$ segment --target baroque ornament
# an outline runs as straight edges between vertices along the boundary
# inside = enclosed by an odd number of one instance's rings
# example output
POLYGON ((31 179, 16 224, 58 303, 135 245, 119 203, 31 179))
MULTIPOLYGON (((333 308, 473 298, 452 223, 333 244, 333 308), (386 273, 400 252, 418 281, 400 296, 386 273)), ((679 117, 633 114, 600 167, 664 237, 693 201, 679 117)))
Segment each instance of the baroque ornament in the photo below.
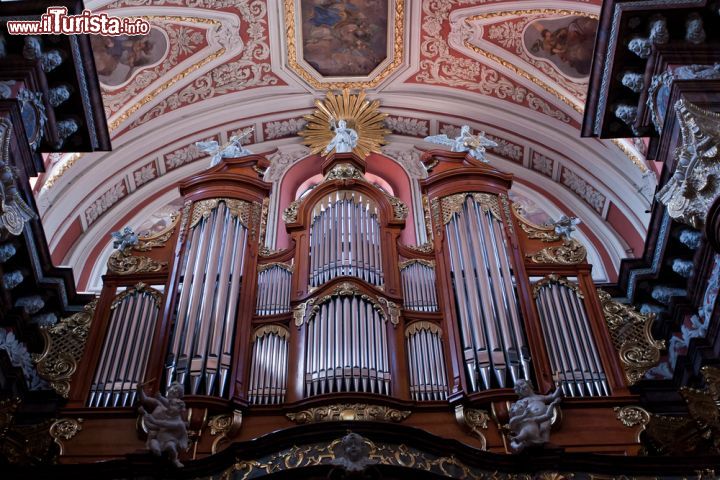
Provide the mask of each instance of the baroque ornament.
POLYGON ((598 290, 598 295, 605 319, 608 326, 613 344, 619 355, 629 385, 633 385, 639 381, 647 371, 657 365, 660 359, 660 350, 665 348, 665 342, 661 340, 655 340, 652 336, 651 330, 654 317, 652 313, 645 315, 639 313, 629 306, 615 302, 608 293, 602 290, 598 290))
POLYGON ((538 395, 533 391, 531 385, 525 380, 521 379, 516 382, 514 390, 520 398, 510 406, 509 414, 510 448, 514 453, 518 453, 528 447, 535 446, 541 446, 547 443, 549 439, 552 420, 555 406, 560 402, 562 394, 561 389, 556 389, 552 395, 538 395))
POLYGON ((16 177, 9 165, 9 155, 10 139, 12 135, 12 123, 6 119, 0 119, 0 229, 5 229, 11 234, 16 236, 21 234, 27 222, 35 218, 35 213, 25 202, 22 198, 15 184, 16 177))
POLYGON ((50 383, 51 387, 62 397, 67 398, 70 390, 70 381, 82 357, 97 303, 96 299, 84 306, 84 310, 62 320, 55 325, 40 330, 46 345, 40 355, 34 355, 33 359, 37 365, 38 374, 50 383))
POLYGON ((672 177, 657 194, 657 199, 666 206, 670 217, 700 230, 704 225, 708 210, 720 193, 720 120, 720 114, 705 110, 681 98, 674 106, 681 132, 682 144, 677 150, 677 166, 672 177))
POLYGON ((584 262, 587 256, 587 252, 585 247, 581 243, 574 239, 565 239, 562 245, 547 247, 533 254, 527 254, 526 257, 530 259, 533 263, 544 264, 575 265, 584 262))
POLYGON ((297 133, 304 138, 303 143, 311 148, 311 154, 322 153, 335 137, 334 126, 336 122, 345 121, 347 129, 352 129, 357 135, 356 143, 351 151, 364 159, 371 152, 380 153, 380 146, 384 144, 384 137, 391 132, 384 127, 384 121, 388 114, 379 112, 379 100, 370 102, 362 91, 358 94, 350 94, 349 89, 344 89, 342 94, 327 93, 325 100, 315 100, 316 109, 313 113, 304 117, 307 121, 306 127, 297 133))
POLYGON ((312 408, 298 412, 285 414, 289 419, 298 424, 303 424, 334 421, 379 421, 399 423, 406 419, 412 413, 409 411, 403 411, 384 406, 356 403, 344 403, 312 408))
POLYGON ((69 440, 75 437, 82 428, 81 424, 84 420, 80 418, 76 419, 66 418, 56 420, 50 427, 49 430, 50 437, 51 436, 60 449, 61 456, 63 452, 63 440, 69 440))
POLYGON ((490 417, 487 411, 465 407, 460 404, 455 407, 455 416, 458 423, 462 426, 466 428, 469 432, 480 440, 482 444, 481 450, 486 450, 486 439, 482 431, 488 429, 488 421, 490 417))

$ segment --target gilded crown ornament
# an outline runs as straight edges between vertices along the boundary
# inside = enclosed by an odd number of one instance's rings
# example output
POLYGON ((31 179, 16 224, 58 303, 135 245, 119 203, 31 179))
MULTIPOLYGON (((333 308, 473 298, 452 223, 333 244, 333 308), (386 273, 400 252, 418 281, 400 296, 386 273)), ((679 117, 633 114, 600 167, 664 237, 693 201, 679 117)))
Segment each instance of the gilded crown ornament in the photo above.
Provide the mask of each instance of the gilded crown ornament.
POLYGON ((370 101, 366 99, 365 93, 351 94, 348 89, 344 89, 341 95, 328 92, 325 99, 315 101, 316 108, 313 113, 304 117, 307 121, 307 126, 298 134, 304 138, 303 143, 311 148, 311 154, 347 153, 352 152, 363 158, 372 152, 380 152, 380 146, 385 143, 384 137, 391 132, 384 127, 383 123, 387 115, 379 111, 379 100, 370 101))

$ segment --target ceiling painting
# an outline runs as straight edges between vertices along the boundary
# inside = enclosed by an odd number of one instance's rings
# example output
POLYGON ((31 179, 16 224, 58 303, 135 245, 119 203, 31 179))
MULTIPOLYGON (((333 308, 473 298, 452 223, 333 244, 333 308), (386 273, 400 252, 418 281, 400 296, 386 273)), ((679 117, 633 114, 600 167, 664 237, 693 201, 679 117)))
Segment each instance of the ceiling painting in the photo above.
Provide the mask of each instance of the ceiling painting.
POLYGON ((301 0, 302 28, 302 48, 304 60, 320 74, 326 77, 368 76, 387 57, 388 39, 388 0, 301 0))
POLYGON ((91 43, 97 72, 101 83, 107 87, 118 87, 125 83, 139 71, 158 63, 165 57, 168 49, 168 42, 162 31, 157 28, 152 28, 148 34, 136 36, 123 35, 117 36, 105 36, 95 35, 91 36, 91 43))
POLYGON ((523 36, 523 45, 530 56, 540 60, 548 60, 563 74, 573 79, 587 79, 591 66, 596 32, 598 27, 598 20, 585 16, 571 16, 554 19, 540 19, 530 22, 525 29, 523 36))

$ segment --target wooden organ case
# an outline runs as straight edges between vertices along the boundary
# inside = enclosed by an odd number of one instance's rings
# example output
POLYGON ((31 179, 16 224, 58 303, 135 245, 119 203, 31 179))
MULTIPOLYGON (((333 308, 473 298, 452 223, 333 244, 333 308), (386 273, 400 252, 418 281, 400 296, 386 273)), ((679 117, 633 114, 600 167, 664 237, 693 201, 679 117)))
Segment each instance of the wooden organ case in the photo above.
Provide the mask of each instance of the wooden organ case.
POLYGON ((611 325, 590 274, 582 244, 557 234, 552 227, 536 226, 523 219, 508 197, 513 177, 462 153, 427 151, 422 158, 430 176, 420 182, 425 210, 415 214, 424 218, 430 241, 420 246, 403 245, 399 239, 410 211, 404 202, 365 178, 366 161, 353 154, 332 154, 322 160, 323 181, 286 207, 282 215, 292 247, 276 252, 263 247, 271 186, 260 179, 269 162, 259 154, 227 160, 179 184, 185 204, 172 228, 113 254, 95 310, 81 367, 74 374, 63 416, 81 425, 72 438, 61 439, 61 462, 87 462, 113 458, 144 450, 144 431, 137 412, 136 393, 139 385, 148 393, 164 392, 173 380, 184 386, 191 447, 182 454, 183 461, 208 456, 236 441, 250 440, 273 431, 331 420, 399 423, 492 452, 507 453, 508 405, 517 398, 512 389, 518 379, 528 379, 540 393, 560 388, 565 395, 551 434, 552 445, 569 450, 637 454, 639 425, 623 426, 616 410, 638 401, 628 388, 635 379, 623 349, 626 334, 611 325))

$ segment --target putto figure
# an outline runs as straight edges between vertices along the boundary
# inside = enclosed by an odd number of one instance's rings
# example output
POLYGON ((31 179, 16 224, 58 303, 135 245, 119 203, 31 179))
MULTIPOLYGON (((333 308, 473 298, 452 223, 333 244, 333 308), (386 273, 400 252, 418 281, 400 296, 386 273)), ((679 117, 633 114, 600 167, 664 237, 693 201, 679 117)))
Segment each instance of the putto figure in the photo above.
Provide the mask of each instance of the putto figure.
POLYGON ((342 438, 339 445, 336 450, 336 458, 331 461, 331 464, 338 466, 348 472, 361 472, 367 469, 368 466, 373 465, 377 462, 369 458, 369 450, 364 438, 358 434, 350 432, 342 438))
POLYGON ((456 152, 468 152, 476 159, 487 163, 490 161, 485 158, 486 148, 498 147, 497 143, 486 138, 484 132, 481 132, 477 135, 473 135, 468 124, 461 127, 460 135, 454 139, 449 138, 446 134, 425 137, 425 141, 432 143, 443 145, 451 147, 451 151, 456 152))
POLYGON ((336 125, 334 119, 331 124, 332 130, 334 131, 335 135, 323 152, 323 153, 327 155, 334 149, 336 153, 348 153, 352 152, 356 145, 359 137, 357 133, 354 129, 347 127, 347 124, 345 120, 339 120, 336 125))
POLYGON ((188 449, 188 441, 187 424, 183 418, 185 410, 185 404, 182 399, 184 388, 180 383, 175 382, 168 389, 166 398, 157 393, 154 398, 146 396, 141 385, 138 386, 138 394, 140 402, 139 412, 143 415, 143 420, 148 432, 146 446, 154 455, 159 456, 167 452, 172 463, 177 467, 185 466, 178 459, 179 451, 188 449), (146 407, 152 411, 147 412, 146 407))
POLYGON ((580 224, 581 220, 576 217, 569 217, 563 214, 558 220, 553 223, 554 229, 556 234, 561 236, 568 240, 571 238, 572 232, 576 231, 576 226, 580 224))
POLYGON ((250 155, 254 153, 242 146, 242 142, 251 135, 254 129, 250 128, 239 135, 232 136, 227 144, 221 147, 217 141, 206 141, 196 142, 195 145, 199 151, 211 154, 211 160, 210 167, 217 165, 224 158, 237 158, 250 155))
POLYGON ((113 241, 113 248, 122 252, 125 252, 126 250, 139 244, 139 238, 130 227, 124 227, 123 230, 111 233, 111 237, 113 241))
POLYGON ((528 447, 541 446, 547 443, 550 435, 551 421, 553 414, 553 408, 560 402, 561 390, 557 389, 552 395, 539 395, 534 392, 530 384, 524 380, 518 380, 515 386, 515 391, 520 398, 511 406, 509 423, 510 433, 510 447, 513 452, 518 453, 528 447))

